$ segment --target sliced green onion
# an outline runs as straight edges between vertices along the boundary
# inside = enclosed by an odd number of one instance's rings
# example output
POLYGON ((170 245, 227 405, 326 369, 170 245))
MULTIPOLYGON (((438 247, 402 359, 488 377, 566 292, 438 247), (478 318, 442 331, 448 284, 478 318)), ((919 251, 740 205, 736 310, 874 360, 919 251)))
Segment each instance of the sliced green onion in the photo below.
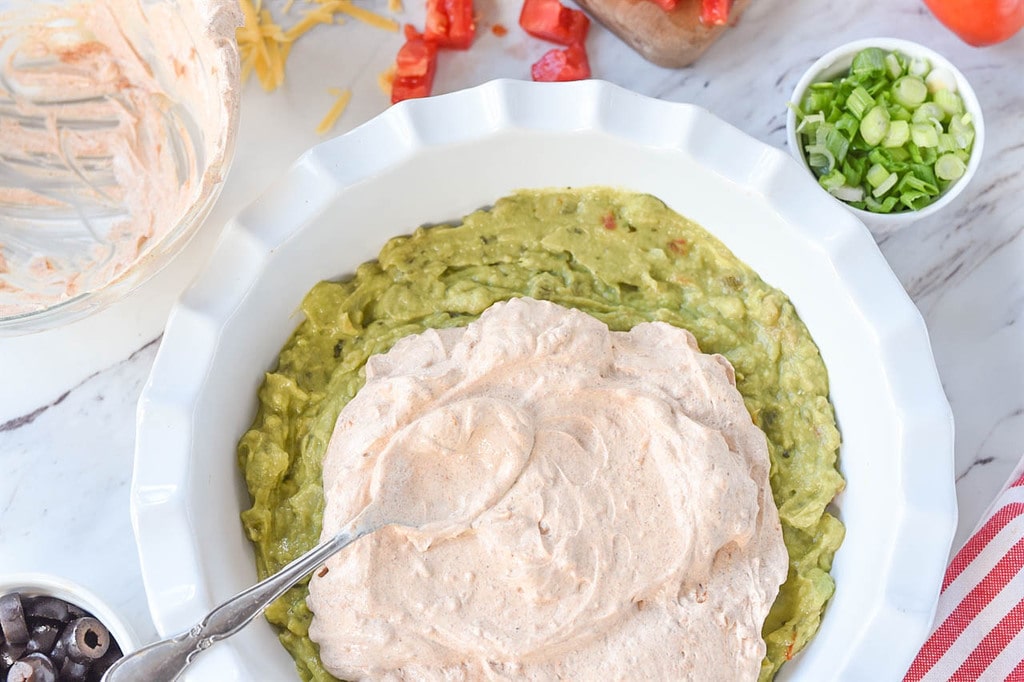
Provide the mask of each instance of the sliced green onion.
POLYGON ((811 114, 803 116, 796 130, 798 133, 810 128, 814 125, 825 122, 825 116, 820 112, 815 114, 811 114))
POLYGON ((844 161, 847 155, 849 147, 849 140, 838 130, 833 126, 826 124, 821 127, 826 130, 824 142, 825 146, 839 164, 844 161))
POLYGON ((846 183, 846 178, 838 169, 834 169, 820 178, 819 179, 819 184, 826 190, 831 191, 845 185, 846 183))
POLYGON ((900 120, 910 122, 912 119, 912 111, 898 104, 895 103, 889 107, 889 111, 891 120, 900 120))
POLYGON ((910 136, 915 145, 921 148, 938 147, 938 135, 933 125, 926 123, 914 123, 910 128, 910 136))
POLYGON ((904 73, 904 66, 898 54, 899 53, 891 52, 885 56, 885 64, 890 78, 897 79, 904 73))
POLYGON ((948 133, 942 133, 938 135, 938 143, 937 150, 939 154, 954 152, 958 149, 956 141, 953 135, 948 133))
POLYGON ((872 78, 881 75, 886 72, 885 52, 879 48, 868 48, 861 51, 855 56, 851 66, 851 74, 857 77, 864 78, 872 78))
POLYGON ((890 120, 889 114, 885 107, 876 104, 863 118, 859 128, 861 135, 865 142, 872 146, 877 145, 882 142, 888 131, 890 120))
POLYGON ((928 181, 919 177, 914 173, 907 173, 900 182, 897 189, 901 191, 907 189, 924 192, 934 196, 939 192, 937 185, 937 181, 933 182, 928 181))
POLYGON ((808 154, 808 162, 811 167, 823 173, 831 172, 835 166, 835 159, 831 152, 823 145, 810 145, 805 148, 808 154))
POLYGON ((917 210, 925 206, 966 172, 976 132, 963 100, 957 93, 954 75, 944 68, 932 68, 926 59, 908 57, 898 52, 872 48, 858 52, 848 73, 833 80, 811 84, 801 98, 801 106, 789 105, 796 111, 799 122, 797 132, 808 163, 822 187, 832 195, 854 207, 882 213, 917 210))
POLYGON ((894 100, 901 105, 911 110, 915 109, 924 103, 928 95, 928 89, 924 81, 920 77, 909 75, 901 78, 894 83, 892 89, 892 95, 894 100))
POLYGON ((919 57, 915 57, 911 59, 907 69, 910 74, 921 77, 925 77, 931 69, 929 62, 925 58, 919 57))
POLYGON ((830 190, 830 193, 837 198, 843 201, 850 202, 859 202, 864 200, 865 195, 863 188, 858 186, 843 185, 845 186, 830 190))
POLYGON ((932 196, 924 192, 913 190, 901 192, 899 199, 900 203, 907 207, 910 210, 919 210, 931 202, 932 196))
POLYGON ((867 172, 865 178, 868 183, 873 189, 877 189, 880 185, 888 179, 890 173, 881 163, 875 163, 867 172))
POLYGON ((834 95, 830 90, 814 89, 809 90, 802 103, 800 108, 804 111, 819 112, 828 107, 832 101, 834 95))
POLYGON ((925 168, 931 169, 938 157, 937 147, 919 147, 919 153, 921 160, 920 165, 925 168))
POLYGON ((865 208, 873 212, 880 213, 891 213, 899 198, 894 196, 888 197, 880 202, 869 196, 865 198, 865 208))
POLYGON ((962 177, 966 171, 966 166, 964 162, 954 154, 951 153, 940 156, 936 161, 934 170, 936 176, 940 179, 948 181, 955 181, 962 177))
MULTIPOLYGON (((885 151, 889 154, 890 158, 893 162, 902 163, 910 161, 910 154, 906 147, 902 147, 898 148, 887 148, 885 151)), ((897 170, 894 166, 891 170, 897 170)))
POLYGON ((849 96, 846 101, 846 106, 850 113, 858 119, 863 119, 865 113, 875 105, 875 100, 865 88, 858 86, 849 96))
POLYGON ((946 115, 942 108, 937 104, 933 102, 925 102, 915 110, 912 117, 912 121, 916 123, 927 122, 933 120, 937 120, 941 121, 945 119, 946 115))
POLYGON ((934 101, 948 116, 957 116, 963 114, 963 102, 959 95, 949 90, 939 90, 934 95, 934 101))
POLYGON ((949 132, 954 138, 959 149, 966 150, 970 148, 974 139, 974 129, 970 122, 970 115, 966 114, 961 117, 954 116, 951 120, 949 126, 949 132))
POLYGON ((845 134, 848 139, 852 139, 855 135, 859 128, 859 120, 851 114, 844 112, 834 124, 835 129, 845 134))
POLYGON ((850 185, 860 185, 863 179, 866 164, 865 159, 848 156, 843 165, 842 171, 850 185))
POLYGON ((957 83, 954 74, 946 69, 940 67, 931 70, 927 75, 925 79, 929 92, 936 94, 940 91, 944 90, 955 93, 957 89, 957 83))
POLYGON ((876 187, 872 193, 872 195, 876 198, 880 197, 886 193, 896 185, 900 177, 895 173, 890 173, 884 181, 876 187))
POLYGON ((910 138, 910 125, 907 121, 899 120, 891 121, 887 133, 881 144, 887 148, 901 148, 907 143, 910 138))

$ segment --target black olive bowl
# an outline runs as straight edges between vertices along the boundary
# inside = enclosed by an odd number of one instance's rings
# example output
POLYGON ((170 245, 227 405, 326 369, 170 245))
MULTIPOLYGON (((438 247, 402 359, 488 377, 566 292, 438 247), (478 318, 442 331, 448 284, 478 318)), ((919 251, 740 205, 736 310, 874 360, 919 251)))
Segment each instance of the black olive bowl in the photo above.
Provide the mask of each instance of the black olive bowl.
MULTIPOLYGON (((63 639, 80 637, 87 646, 97 647, 96 633, 99 633, 99 648, 93 649, 97 663, 102 656, 108 663, 124 654, 134 651, 139 645, 136 636, 128 624, 91 591, 62 577, 40 573, 0 575, 0 624, 0 653, 5 657, 0 660, 0 680, 5 680, 12 663, 29 655, 40 646, 34 642, 38 635, 47 640, 47 632, 38 633, 37 629, 52 629, 52 641, 40 651, 49 658, 54 651, 61 650, 60 657, 72 663, 63 639), (26 651, 20 651, 26 644, 17 644, 12 647, 5 636, 5 630, 20 627, 15 621, 26 622, 33 645, 26 651), (13 594, 21 596, 14 607, 19 618, 8 618, 12 603, 7 596, 13 594), (19 654, 10 661, 6 660, 12 650, 19 654), (79 627, 70 627, 75 622, 79 627)), ((88 675, 85 679, 97 679, 98 675, 88 675)), ((79 666, 84 674, 88 666, 79 666)))

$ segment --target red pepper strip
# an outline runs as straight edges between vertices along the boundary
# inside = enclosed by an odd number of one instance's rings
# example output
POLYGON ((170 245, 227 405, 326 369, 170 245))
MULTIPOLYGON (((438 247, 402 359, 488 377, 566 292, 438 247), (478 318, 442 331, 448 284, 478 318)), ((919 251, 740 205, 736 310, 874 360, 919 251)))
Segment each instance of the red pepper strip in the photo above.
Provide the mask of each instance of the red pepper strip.
POLYGON ((426 40, 434 42, 440 47, 455 49, 468 49, 472 43, 475 35, 475 23, 473 17, 473 0, 427 0, 426 7, 426 21, 424 35, 426 40))
POLYGON ((678 0, 650 0, 660 6, 663 10, 668 11, 674 10, 677 4, 678 4, 678 0))
POLYGON ((526 32, 535 37, 567 46, 584 43, 589 27, 589 20, 583 12, 563 6, 558 0, 524 0, 519 20, 520 25, 526 32))
POLYGON ((728 22, 731 0, 701 0, 701 9, 700 18, 702 23, 706 25, 713 26, 724 25, 728 22))
POLYGON ((531 68, 531 76, 534 81, 546 82, 579 80, 589 78, 591 73, 586 52, 581 44, 574 44, 563 50, 559 49, 553 49, 544 54, 531 68))
POLYGON ((395 77, 392 85, 391 102, 395 103, 407 99, 429 96, 431 90, 437 63, 437 45, 427 40, 413 29, 406 26, 406 42, 400 49, 396 57, 395 77))

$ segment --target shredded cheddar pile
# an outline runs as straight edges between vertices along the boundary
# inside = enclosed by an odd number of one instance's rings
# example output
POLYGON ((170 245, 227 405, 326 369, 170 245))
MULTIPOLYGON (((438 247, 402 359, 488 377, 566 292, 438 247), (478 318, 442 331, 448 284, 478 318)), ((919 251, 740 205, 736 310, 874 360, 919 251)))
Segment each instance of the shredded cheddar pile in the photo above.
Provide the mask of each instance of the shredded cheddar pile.
MULTIPOLYGON (((305 10, 299 20, 289 28, 284 28, 276 22, 270 10, 264 6, 263 0, 239 0, 244 18, 244 25, 237 30, 236 37, 240 52, 243 84, 254 72, 265 91, 273 91, 283 84, 285 77, 285 67, 291 48, 295 41, 317 25, 343 23, 346 16, 385 30, 397 31, 400 25, 394 20, 357 5, 350 0, 306 0, 313 6, 305 10)), ((335 95, 337 99, 316 131, 321 134, 325 134, 342 114, 351 94, 345 96, 335 95)), ((401 0, 391 0, 388 7, 392 11, 401 11, 401 0)), ((295 1, 289 0, 283 8, 283 13, 288 13, 295 1)))

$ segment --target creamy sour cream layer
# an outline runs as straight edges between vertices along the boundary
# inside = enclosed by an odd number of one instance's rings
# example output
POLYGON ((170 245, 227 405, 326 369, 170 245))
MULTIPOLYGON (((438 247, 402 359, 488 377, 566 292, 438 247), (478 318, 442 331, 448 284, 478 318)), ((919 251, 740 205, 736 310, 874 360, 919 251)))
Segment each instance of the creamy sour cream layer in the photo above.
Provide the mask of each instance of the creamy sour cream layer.
POLYGON ((690 332, 658 322, 640 324, 628 332, 614 332, 585 313, 528 298, 495 304, 465 329, 431 330, 404 339, 366 363, 366 384, 340 414, 324 462, 324 538, 346 527, 368 506, 380 520, 403 520, 421 527, 388 526, 334 557, 310 583, 311 636, 326 668, 341 679, 756 679, 765 650, 760 628, 786 574, 787 556, 768 481, 769 462, 764 434, 753 424, 736 387, 732 367, 722 356, 702 354, 690 332))

